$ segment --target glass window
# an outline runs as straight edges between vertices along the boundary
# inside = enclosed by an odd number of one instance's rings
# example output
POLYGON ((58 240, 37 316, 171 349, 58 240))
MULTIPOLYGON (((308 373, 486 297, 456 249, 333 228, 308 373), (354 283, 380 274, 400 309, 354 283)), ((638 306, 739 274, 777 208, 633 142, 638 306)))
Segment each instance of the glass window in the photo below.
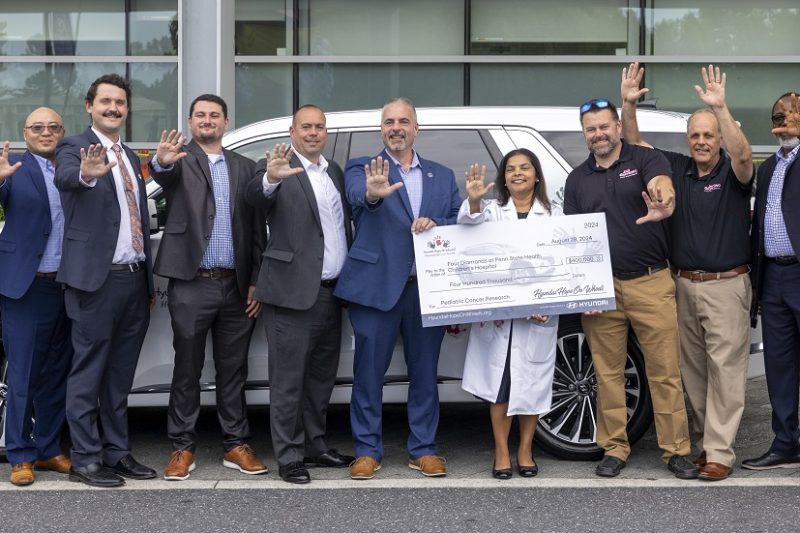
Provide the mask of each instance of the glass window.
POLYGON ((264 119, 292 115, 292 67, 288 65, 277 65, 240 63, 236 65, 235 104, 235 120, 234 127, 239 127, 264 119))
POLYGON ((292 55, 292 0, 236 0, 235 9, 235 55, 292 55))
POLYGON ((471 5, 471 17, 470 54, 555 55, 593 55, 638 54, 639 28, 639 2, 627 0, 563 0, 556 2, 541 0, 472 0, 471 5))
MULTIPOLYGON (((234 151, 255 161, 257 161, 265 157, 265 154, 268 149, 272 149, 276 144, 290 144, 292 139, 287 135, 283 135, 279 136, 274 136, 267 139, 260 140, 236 147, 234 151)), ((326 145, 326 149, 333 144, 330 135, 326 145)))
POLYGON ((406 0, 400 4, 370 0, 301 0, 300 17, 300 55, 461 55, 464 50, 464 0, 406 0))
POLYGON ((798 53, 797 29, 800 25, 800 9, 796 0, 762 0, 758 2, 732 2, 728 0, 705 0, 701 3, 687 0, 656 0, 650 13, 650 19, 647 24, 652 42, 652 55, 794 55, 798 53))
POLYGON ((129 65, 132 94, 131 111, 128 121, 130 136, 129 140, 136 142, 155 141, 159 139, 162 131, 176 128, 185 130, 185 124, 178 124, 178 117, 177 64, 163 64, 133 63, 129 65))
POLYGON ((177 55, 177 0, 131 0, 131 12, 126 15, 125 0, 62 0, 58 2, 43 0, 29 0, 24 2, 6 2, 0 17, 0 55, 128 55, 126 39, 126 26, 129 26, 130 55, 177 55))
POLYGON ((459 64, 338 64, 323 63, 319 64, 300 64, 299 69, 299 99, 301 104, 313 103, 329 111, 381 108, 390 97, 403 96, 410 98, 418 107, 463 105, 463 66, 459 64))

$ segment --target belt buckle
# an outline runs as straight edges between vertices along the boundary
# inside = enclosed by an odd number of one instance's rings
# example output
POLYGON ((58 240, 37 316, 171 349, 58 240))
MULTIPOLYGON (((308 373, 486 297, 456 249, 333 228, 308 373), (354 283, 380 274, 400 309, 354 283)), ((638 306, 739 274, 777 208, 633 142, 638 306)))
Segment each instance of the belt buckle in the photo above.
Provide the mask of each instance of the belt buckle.
POLYGON ((134 262, 136 263, 132 263, 128 264, 128 269, 129 267, 130 272, 134 273, 140 271, 142 267, 140 262, 134 262))
POLYGON ((702 270, 695 270, 693 271, 689 271, 690 277, 690 281, 694 283, 706 281, 703 278, 703 274, 706 272, 702 270))

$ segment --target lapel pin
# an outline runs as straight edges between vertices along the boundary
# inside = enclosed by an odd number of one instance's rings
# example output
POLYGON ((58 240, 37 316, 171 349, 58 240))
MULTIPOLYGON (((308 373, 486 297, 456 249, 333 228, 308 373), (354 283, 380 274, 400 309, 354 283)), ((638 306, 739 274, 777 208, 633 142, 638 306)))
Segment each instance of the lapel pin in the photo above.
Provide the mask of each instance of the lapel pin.
POLYGON ((427 177, 431 178, 433 177, 433 173, 432 172, 428 172, 427 175, 427 177))

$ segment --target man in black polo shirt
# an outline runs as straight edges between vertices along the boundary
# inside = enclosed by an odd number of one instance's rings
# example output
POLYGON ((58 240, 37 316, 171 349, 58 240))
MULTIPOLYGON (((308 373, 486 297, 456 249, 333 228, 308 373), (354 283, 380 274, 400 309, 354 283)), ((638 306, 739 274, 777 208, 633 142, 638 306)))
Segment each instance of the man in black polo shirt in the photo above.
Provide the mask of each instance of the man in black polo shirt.
POLYGON ((627 417, 624 370, 627 357, 628 328, 632 326, 644 353, 659 445, 668 468, 680 479, 697 478, 697 469, 686 457, 690 451, 688 424, 679 367, 678 334, 675 299, 675 286, 668 268, 668 235, 665 221, 674 211, 674 193, 667 158, 653 150, 625 143, 620 140, 621 126, 616 108, 606 99, 594 99, 580 107, 580 119, 590 155, 587 160, 570 173, 566 181, 564 214, 605 213, 607 223, 617 310, 583 315, 583 327, 592 352, 598 387, 597 418, 597 443, 604 451, 604 458, 596 469, 596 474, 605 477, 615 477, 626 464, 630 449, 626 431, 627 417))
MULTIPOLYGON (((687 126, 687 143, 691 157, 672 152, 662 152, 670 161, 677 198, 675 214, 668 220, 672 239, 670 257, 675 275, 683 382, 693 411, 693 427, 699 438, 697 445, 701 452, 694 462, 700 469, 699 479, 714 481, 728 478, 735 460, 733 446, 744 408, 750 337, 751 282, 748 275, 749 251, 750 201, 754 171, 750 145, 729 111, 725 101, 725 74, 711 65, 701 68, 704 87, 694 86, 698 96, 708 107, 692 113, 687 126), (723 138, 728 151, 720 149, 723 138)), ((636 116, 636 102, 648 89, 639 89, 644 70, 634 63, 623 71, 621 90, 623 100, 622 119, 624 137, 629 143, 650 147, 640 136, 636 116)))

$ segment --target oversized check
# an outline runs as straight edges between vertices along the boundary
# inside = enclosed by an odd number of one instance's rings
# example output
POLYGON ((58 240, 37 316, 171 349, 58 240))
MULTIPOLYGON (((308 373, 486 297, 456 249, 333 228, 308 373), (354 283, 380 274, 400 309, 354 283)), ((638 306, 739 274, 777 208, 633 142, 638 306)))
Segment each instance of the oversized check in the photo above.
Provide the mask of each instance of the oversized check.
POLYGON ((414 242, 423 326, 431 326, 525 317, 535 314, 550 315, 616 309, 605 217, 604 213, 553 217, 537 217, 535 223, 516 221, 489 222, 473 225, 466 224, 437 227, 430 231, 414 236, 414 242))

